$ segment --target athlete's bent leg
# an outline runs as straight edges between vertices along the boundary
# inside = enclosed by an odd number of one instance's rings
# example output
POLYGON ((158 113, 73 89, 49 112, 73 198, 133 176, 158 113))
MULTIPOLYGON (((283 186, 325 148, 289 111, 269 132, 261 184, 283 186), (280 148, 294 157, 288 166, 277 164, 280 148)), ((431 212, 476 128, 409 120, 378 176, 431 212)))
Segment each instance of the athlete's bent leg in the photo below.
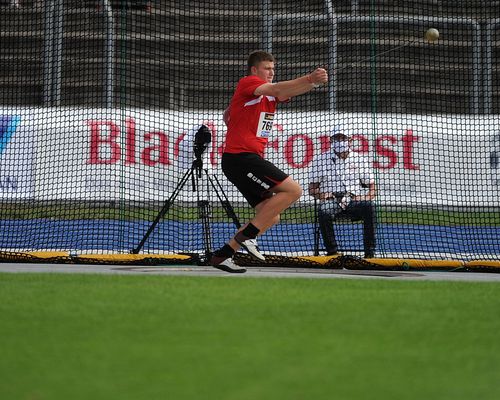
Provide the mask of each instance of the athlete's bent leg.
MULTIPOLYGON (((300 198, 302 194, 302 189, 299 184, 289 177, 271 190, 276 194, 271 197, 263 201, 256 206, 256 214, 254 218, 241 229, 236 234, 224 247, 216 251, 209 262, 217 268, 231 258, 240 247, 246 236, 249 238, 254 238, 259 234, 261 234, 275 224, 279 222, 279 214, 300 198)), ((264 260, 264 257, 258 252, 249 252, 258 259, 264 260)), ((233 269, 229 272, 239 272, 233 269)))
POLYGON ((250 222, 258 228, 262 233, 274 225, 279 222, 280 213, 282 212, 290 206, 300 198, 302 194, 302 187, 290 177, 289 177, 280 184, 274 187, 272 190, 275 194, 270 198, 259 204, 256 208, 256 215, 250 222))
MULTIPOLYGON (((261 202, 255 207, 256 215, 249 223, 256 227, 259 231, 259 236, 272 226, 279 222, 280 214, 283 211, 299 199, 302 194, 302 187, 290 177, 289 177, 281 183, 273 188, 272 190, 275 194, 271 197, 261 202)), ((240 249, 240 244, 234 238, 229 241, 229 245, 235 250, 240 249)))

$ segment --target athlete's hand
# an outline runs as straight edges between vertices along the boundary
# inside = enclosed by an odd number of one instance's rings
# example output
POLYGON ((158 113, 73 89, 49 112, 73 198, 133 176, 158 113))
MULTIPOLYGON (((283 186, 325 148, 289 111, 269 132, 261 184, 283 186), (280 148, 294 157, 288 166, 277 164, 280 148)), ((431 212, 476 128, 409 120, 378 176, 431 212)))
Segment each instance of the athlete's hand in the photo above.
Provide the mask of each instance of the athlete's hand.
POLYGON ((328 80, 328 75, 327 71, 323 68, 316 68, 309 76, 309 78, 312 84, 317 85, 323 84, 327 82, 328 80))

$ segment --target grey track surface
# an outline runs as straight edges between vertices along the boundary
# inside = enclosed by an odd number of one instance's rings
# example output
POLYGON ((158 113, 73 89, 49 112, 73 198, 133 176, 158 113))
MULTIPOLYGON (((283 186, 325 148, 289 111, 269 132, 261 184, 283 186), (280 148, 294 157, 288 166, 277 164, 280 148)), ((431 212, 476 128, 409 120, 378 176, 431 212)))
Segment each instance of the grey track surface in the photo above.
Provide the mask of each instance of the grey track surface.
POLYGON ((13 273, 67 273, 92 274, 149 275, 174 276, 202 276, 232 278, 246 278, 250 277, 267 278, 303 278, 326 279, 331 278, 407 280, 418 281, 465 281, 488 282, 500 282, 500 273, 424 271, 410 272, 388 271, 371 271, 318 269, 287 267, 247 267, 247 272, 242 274, 231 274, 206 266, 142 266, 58 264, 46 264, 0 263, 0 272, 13 273))

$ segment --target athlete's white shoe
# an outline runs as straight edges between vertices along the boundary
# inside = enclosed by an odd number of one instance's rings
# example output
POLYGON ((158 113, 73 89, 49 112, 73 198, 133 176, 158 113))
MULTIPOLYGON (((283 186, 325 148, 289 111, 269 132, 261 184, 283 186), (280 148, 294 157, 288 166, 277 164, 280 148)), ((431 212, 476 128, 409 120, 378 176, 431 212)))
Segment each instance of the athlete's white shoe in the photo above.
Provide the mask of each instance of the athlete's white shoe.
POLYGON ((241 243, 241 244, 244 249, 250 254, 254 257, 261 261, 265 261, 265 257, 264 256, 260 251, 258 247, 258 244, 256 239, 248 239, 241 243))
POLYGON ((232 258, 229 258, 222 260, 224 261, 219 262, 218 257, 212 257, 211 261, 210 259, 210 264, 215 268, 228 272, 233 273, 242 273, 246 272, 246 268, 244 267, 239 266, 233 262, 232 258))

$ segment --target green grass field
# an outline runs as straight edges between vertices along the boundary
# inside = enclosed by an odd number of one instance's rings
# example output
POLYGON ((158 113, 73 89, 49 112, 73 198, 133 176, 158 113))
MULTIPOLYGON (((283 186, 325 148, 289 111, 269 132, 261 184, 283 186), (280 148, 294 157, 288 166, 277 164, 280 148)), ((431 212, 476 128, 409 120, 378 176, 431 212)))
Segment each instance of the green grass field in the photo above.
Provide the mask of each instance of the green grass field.
MULTIPOLYGON (((137 220, 153 221, 164 204, 153 207, 127 205, 120 202, 94 205, 83 202, 51 203, 23 203, 1 202, 0 213, 0 219, 59 219, 66 220, 89 219, 104 219, 132 221, 137 220)), ((466 210, 460 209, 454 210, 404 207, 396 208, 377 206, 377 219, 378 223, 397 224, 436 225, 449 226, 457 225, 478 226, 500 226, 500 212, 496 209, 486 210, 476 209, 466 210)), ((315 216, 314 206, 303 204, 286 209, 281 216, 281 221, 285 223, 313 223, 315 216)), ((178 204, 173 204, 167 215, 168 218, 181 221, 196 221, 200 220, 198 207, 178 204)), ((225 211, 220 205, 212 206, 211 211, 212 221, 225 221, 229 220, 225 211)), ((240 220, 245 221, 253 217, 254 211, 248 207, 235 206, 234 209, 240 220)))
POLYGON ((0 274, 0 398, 5 400, 110 399, 384 399, 500 399, 500 285, 495 283, 421 282, 382 280, 220 278, 151 276, 41 274, 0 274))

